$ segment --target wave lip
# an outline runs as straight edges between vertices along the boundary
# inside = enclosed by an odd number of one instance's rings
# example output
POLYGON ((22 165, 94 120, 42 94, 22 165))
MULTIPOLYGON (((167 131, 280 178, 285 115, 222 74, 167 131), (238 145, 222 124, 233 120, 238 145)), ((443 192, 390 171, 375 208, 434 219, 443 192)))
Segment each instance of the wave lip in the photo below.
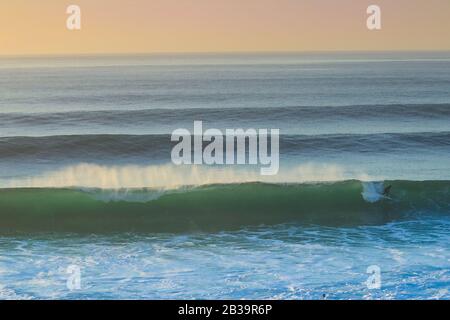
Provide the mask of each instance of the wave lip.
MULTIPOLYGON (((331 181, 339 181, 345 179, 343 171, 339 166, 327 164, 318 164, 310 163, 282 169, 274 176, 261 176, 259 170, 259 166, 238 166, 234 167, 191 165, 187 166, 176 166, 171 164, 140 166, 135 165, 115 166, 109 166, 84 163, 42 174, 38 176, 5 180, 0 185, 5 188, 66 188, 70 187, 108 189, 161 189, 168 190, 188 186, 198 186, 216 184, 238 184, 254 182, 277 183, 289 183, 331 181)), ((360 178, 367 178, 362 173, 360 178)))
POLYGON ((249 226, 291 223, 314 224, 332 226, 378 225, 400 219, 419 218, 425 215, 446 215, 450 213, 450 181, 388 181, 384 183, 393 186, 389 199, 380 199, 375 202, 366 201, 363 195, 364 189, 361 181, 351 180, 329 183, 274 184, 260 183, 249 183, 187 187, 175 190, 95 190, 34 188, 22 189, 0 189, 0 234, 55 232, 95 233, 134 232, 165 233, 234 230, 249 226))

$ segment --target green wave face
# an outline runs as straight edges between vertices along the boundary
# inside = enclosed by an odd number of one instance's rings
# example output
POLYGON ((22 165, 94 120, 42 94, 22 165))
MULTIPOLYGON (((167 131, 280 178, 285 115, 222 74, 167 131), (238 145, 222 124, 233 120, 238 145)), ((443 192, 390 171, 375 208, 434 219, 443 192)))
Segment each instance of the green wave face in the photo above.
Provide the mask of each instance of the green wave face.
POLYGON ((450 181, 429 181, 423 182, 401 181, 384 182, 384 185, 393 185, 389 198, 383 197, 372 203, 365 200, 362 194, 365 190, 364 184, 358 181, 347 181, 335 183, 278 185, 256 183, 207 186, 163 193, 156 197, 138 201, 139 196, 150 195, 156 191, 146 190, 127 191, 125 197, 104 199, 106 194, 114 195, 114 191, 87 191, 72 189, 0 189, 0 234, 48 232, 99 233, 124 232, 148 232, 163 233, 232 230, 255 225, 270 225, 290 222, 331 226, 350 226, 374 224, 383 224, 394 220, 406 218, 413 214, 450 214, 450 181))

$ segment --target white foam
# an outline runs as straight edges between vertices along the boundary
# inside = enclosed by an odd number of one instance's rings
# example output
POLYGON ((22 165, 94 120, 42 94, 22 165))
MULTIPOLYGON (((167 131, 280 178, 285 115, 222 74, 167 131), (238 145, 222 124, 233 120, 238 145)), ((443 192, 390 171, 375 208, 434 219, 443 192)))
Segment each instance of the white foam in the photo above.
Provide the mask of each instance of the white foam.
POLYGON ((176 166, 171 164, 143 166, 106 166, 91 164, 79 164, 37 176, 3 181, 2 186, 8 188, 59 188, 70 187, 112 189, 139 188, 168 189, 174 189, 184 186, 196 186, 212 184, 222 184, 256 182, 277 183, 293 183, 333 181, 340 181, 352 178, 344 176, 344 171, 340 166, 325 164, 305 164, 283 169, 275 176, 261 176, 257 168, 229 167, 183 166, 176 166))
POLYGON ((363 182, 363 190, 362 195, 365 201, 372 203, 373 203, 377 202, 383 198, 384 198, 383 194, 384 188, 384 183, 382 182, 363 182))

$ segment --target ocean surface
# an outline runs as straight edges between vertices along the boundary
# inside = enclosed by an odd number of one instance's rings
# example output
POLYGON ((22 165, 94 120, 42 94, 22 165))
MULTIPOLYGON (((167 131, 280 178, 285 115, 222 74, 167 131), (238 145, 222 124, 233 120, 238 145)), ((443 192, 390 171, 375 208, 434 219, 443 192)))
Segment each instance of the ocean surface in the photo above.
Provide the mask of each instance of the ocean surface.
POLYGON ((118 56, 0 57, 0 299, 323 299, 391 299, 450 299, 450 52, 372 53, 190 54, 118 56), (193 130, 193 122, 202 120, 204 128, 280 129, 280 170, 277 176, 260 176, 258 165, 220 166, 174 166, 171 161, 171 133, 178 128, 193 130), (370 285, 374 269, 378 271, 376 288, 370 285), (392 186, 389 196, 380 195, 386 186, 392 186), (73 288, 73 269, 79 281, 73 288))

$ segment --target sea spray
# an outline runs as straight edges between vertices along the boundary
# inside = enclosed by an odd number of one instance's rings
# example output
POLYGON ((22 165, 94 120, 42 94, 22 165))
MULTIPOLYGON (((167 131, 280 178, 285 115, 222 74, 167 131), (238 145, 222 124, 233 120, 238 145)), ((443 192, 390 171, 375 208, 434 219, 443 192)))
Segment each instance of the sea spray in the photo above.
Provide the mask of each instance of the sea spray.
MULTIPOLYGON (((284 168, 275 176, 261 176, 257 168, 245 167, 224 168, 197 166, 175 166, 171 164, 142 166, 131 165, 127 166, 106 166, 86 163, 68 167, 36 176, 6 180, 1 181, 0 187, 7 188, 61 188, 70 187, 112 189, 137 188, 173 189, 185 186, 195 186, 215 184, 226 184, 255 182, 278 183, 297 183, 308 182, 341 181, 350 178, 345 176, 342 168, 336 165, 324 164, 305 164, 284 168)), ((356 178, 363 176, 359 174, 356 178)))

